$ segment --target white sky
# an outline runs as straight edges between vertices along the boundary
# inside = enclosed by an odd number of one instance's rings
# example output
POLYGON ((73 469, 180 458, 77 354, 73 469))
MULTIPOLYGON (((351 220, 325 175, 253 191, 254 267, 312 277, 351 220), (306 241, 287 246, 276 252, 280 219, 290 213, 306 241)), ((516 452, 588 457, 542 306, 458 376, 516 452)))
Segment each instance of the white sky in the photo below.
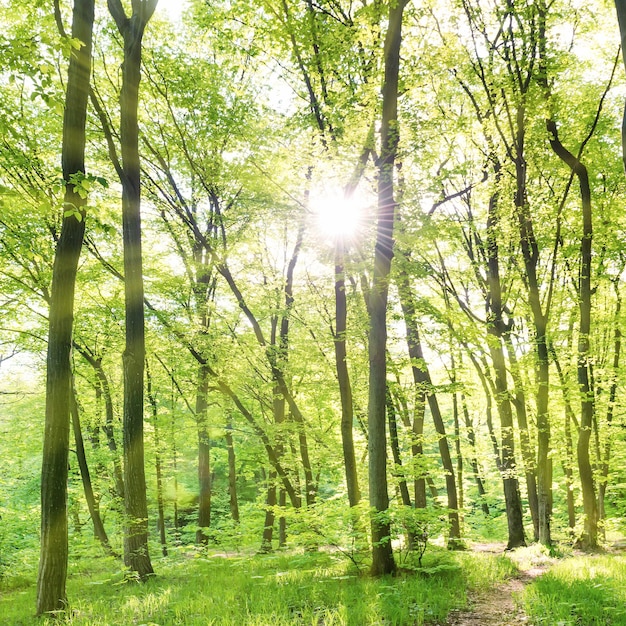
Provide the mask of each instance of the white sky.
POLYGON ((175 21, 179 19, 187 6, 187 0, 159 0, 157 5, 156 12, 159 16, 167 15, 171 20, 175 21))

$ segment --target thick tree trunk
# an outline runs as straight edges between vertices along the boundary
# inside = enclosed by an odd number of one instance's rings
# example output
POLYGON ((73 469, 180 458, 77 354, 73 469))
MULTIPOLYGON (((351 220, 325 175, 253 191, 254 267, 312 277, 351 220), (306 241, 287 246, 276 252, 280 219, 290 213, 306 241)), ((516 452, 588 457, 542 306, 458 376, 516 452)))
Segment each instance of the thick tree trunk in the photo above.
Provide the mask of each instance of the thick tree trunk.
POLYGON ((64 212, 60 236, 55 253, 50 299, 44 439, 41 480, 41 545, 37 587, 36 613, 40 615, 64 610, 66 605, 66 585, 68 554, 67 491, 70 412, 71 368, 70 356, 72 341, 74 298, 77 269, 84 236, 86 199, 81 198, 70 183, 70 176, 84 174, 85 124, 90 78, 94 4, 93 0, 74 0, 72 36, 85 44, 70 56, 63 126, 62 169, 65 183, 64 212))
MULTIPOLYGON (((499 469, 502 476, 506 507, 508 530, 508 549, 526 545, 523 523, 523 515, 517 475, 517 469, 515 457, 515 443, 513 419, 507 379, 507 370, 503 342, 503 336, 510 331, 511 320, 507 324, 503 318, 502 288, 500 275, 499 252, 497 233, 499 221, 499 197, 497 191, 489 199, 487 226, 487 284, 489 292, 487 326, 489 351, 495 375, 495 397, 500 421, 501 439, 499 463, 499 469)), ((501 171, 500 163, 494 165, 496 179, 500 179, 501 171)), ((497 454, 497 447, 491 427, 494 448, 497 454)))
POLYGON ((144 440, 143 423, 145 340, 141 234, 141 197, 140 162, 138 146, 138 108, 141 73, 142 39, 146 25, 152 16, 158 0, 133 3, 133 12, 130 18, 126 16, 121 0, 108 0, 108 7, 124 40, 124 60, 122 66, 122 84, 120 96, 120 131, 122 162, 122 224, 124 251, 125 320, 126 347, 123 356, 124 382, 124 407, 123 418, 126 526, 125 537, 125 564, 138 575, 139 580, 144 581, 153 573, 148 547, 148 519, 144 457, 144 440))
POLYGON ((583 507, 585 515, 584 530, 579 544, 584 548, 593 549, 597 547, 598 521, 595 481, 589 451, 595 408, 594 391, 590 381, 589 362, 591 321, 592 223, 591 192, 587 170, 577 157, 567 151, 560 141, 556 124, 553 120, 547 119, 546 125, 550 138, 550 143, 556 155, 567 164, 579 180, 582 210, 582 233, 580 259, 579 298, 579 319, 577 377, 581 400, 581 412, 577 450, 577 455, 583 500, 583 507))
POLYGON ((369 460, 369 499, 373 514, 371 522, 372 544, 372 564, 371 571, 373 575, 389 574, 396 570, 391 543, 391 531, 387 513, 389 502, 387 479, 386 436, 386 384, 387 303, 392 259, 394 251, 394 225, 396 209, 394 194, 394 166, 399 138, 397 110, 399 70, 403 12, 408 0, 399 0, 390 6, 384 53, 385 61, 381 129, 381 149, 378 164, 378 204, 377 229, 374 260, 373 283, 369 296, 370 329, 368 346, 369 362, 368 442, 369 460))

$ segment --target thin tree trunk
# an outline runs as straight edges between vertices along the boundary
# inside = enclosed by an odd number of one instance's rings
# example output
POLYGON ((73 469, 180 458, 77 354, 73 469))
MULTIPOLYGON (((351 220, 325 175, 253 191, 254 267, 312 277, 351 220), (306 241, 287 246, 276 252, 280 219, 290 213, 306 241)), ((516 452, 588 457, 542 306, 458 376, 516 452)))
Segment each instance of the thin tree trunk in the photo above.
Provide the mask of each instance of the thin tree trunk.
POLYGON ((609 395, 606 416, 607 434, 604 445, 604 450, 602 451, 598 485, 598 517, 601 521, 605 519, 605 497, 608 479, 611 458, 612 436, 611 428, 613 423, 614 414, 618 385, 619 370, 621 353, 622 335, 620 327, 621 305, 621 296, 619 292, 619 279, 613 281, 616 297, 616 307, 614 315, 613 348, 613 358, 611 374, 612 378, 609 390, 609 395))
MULTIPOLYGON (((287 543, 287 530, 286 517, 281 514, 279 518, 279 541, 278 546, 279 548, 286 547, 287 543)), ((282 511, 286 505, 286 493, 284 488, 280 488, 279 491, 278 504, 281 510, 282 511)))
POLYGON ((276 471, 270 470, 268 477, 268 484, 266 502, 265 516, 260 553, 269 553, 273 551, 273 534, 275 518, 275 513, 274 508, 277 502, 275 481, 276 477, 276 471))
POLYGON ((465 425, 467 431, 467 435, 472 451, 471 466, 479 495, 483 514, 487 517, 491 514, 486 499, 486 493, 481 475, 479 470, 476 449, 476 438, 473 425, 464 394, 461 394, 461 399, 465 425))
POLYGON ((199 492, 198 515, 198 528, 196 532, 196 543, 203 545, 208 544, 208 535, 207 530, 210 526, 211 520, 211 489, 210 454, 210 444, 207 413, 208 407, 207 397, 208 393, 208 370, 202 363, 198 368, 196 394, 195 414, 197 423, 198 443, 198 476, 199 492))
MULTIPOLYGON (((506 507, 508 530, 508 549, 526 545, 521 500, 519 491, 515 453, 515 443, 513 419, 507 379, 507 371, 503 343, 503 336, 510 331, 510 323, 504 323, 503 314, 502 291, 497 233, 499 221, 499 197, 497 191, 489 199, 487 226, 487 282, 489 293, 487 327, 489 351, 495 375, 495 397, 500 419, 501 433, 500 459, 499 468, 502 476, 506 507)), ((497 180, 501 175, 501 165, 497 161, 494 167, 497 180)))
POLYGON ((154 433, 155 457, 155 465, 157 496, 158 524, 159 537, 163 556, 167 556, 168 552, 167 547, 164 507, 163 489, 160 434, 159 430, 158 409, 157 401, 153 392, 152 379, 149 367, 149 363, 146 359, 146 373, 147 385, 146 392, 151 409, 152 419, 152 425, 154 433))
POLYGON ((105 422, 103 427, 107 440, 107 445, 111 454, 113 465, 113 469, 116 495, 123 503, 124 497, 124 489, 123 474, 120 457, 114 431, 114 415, 113 402, 108 378, 102 364, 101 358, 97 358, 85 347, 73 342, 74 347, 81 355, 92 367, 96 374, 105 405, 105 422))
POLYGON ((237 480, 236 459, 232 431, 232 418, 229 412, 227 420, 226 432, 225 436, 226 440, 228 455, 228 462, 229 472, 228 476, 229 492, 229 503, 232 520, 236 523, 240 523, 237 493, 237 480))
POLYGON ((346 344, 347 320, 347 306, 344 269, 345 257, 344 242, 340 237, 335 244, 335 307, 336 327, 334 340, 336 368, 340 394, 341 408, 341 430, 343 455, 349 505, 353 507, 359 503, 361 496, 359 486, 353 432, 354 410, 351 384, 348 370, 346 344))
POLYGON ((519 432, 521 453, 524 467, 529 507, 533 524, 535 542, 539 540, 539 505, 537 491, 536 468, 533 446, 531 445, 526 406, 526 395, 524 389, 514 346, 511 340, 510 333, 505 333, 504 338, 509 358, 510 368, 514 389, 512 401, 516 411, 519 432))
POLYGON ((94 528, 94 534, 101 544, 107 554, 116 556, 111 546, 101 518, 97 501, 93 489, 90 472, 88 467, 80 423, 79 409, 75 394, 75 391, 72 384, 70 395, 70 409, 73 432, 76 446, 76 453, 83 487, 88 508, 94 528))
MULTIPOLYGON (((624 66, 626 70, 626 0, 615 0, 621 43, 621 47, 624 66)), ((623 165, 626 172, 626 107, 625 105, 623 116, 621 131, 622 155, 623 165)))
POLYGON ((73 12, 72 37, 82 42, 82 46, 70 56, 63 126, 62 159, 62 170, 65 183, 64 212, 60 235, 55 253, 50 300, 48 344, 46 367, 47 372, 45 421, 41 481, 41 546, 37 584, 36 615, 64 611, 67 602, 66 587, 68 553, 67 494, 71 376, 70 358, 74 312, 74 295, 78 263, 84 236, 86 199, 81 198, 71 181, 72 176, 84 174, 85 131, 86 111, 90 80, 94 4, 93 0, 75 0, 73 12))
POLYGON ((433 385, 428 368, 425 361, 416 319, 416 310, 405 268, 401 266, 397 278, 399 295, 405 324, 409 356, 411 360, 411 368, 416 389, 424 391, 438 436, 438 445, 444 470, 448 500, 449 532, 449 538, 448 547, 453 548, 458 547, 461 537, 457 488, 457 482, 443 419, 437 398, 432 389, 433 385))
POLYGON ((567 393, 567 382, 555 349, 553 345, 549 345, 549 350, 552 356, 557 372, 563 395, 565 417, 564 426, 565 448, 565 458, 562 463, 564 471, 566 484, 567 493, 568 525, 573 536, 576 524, 576 514, 574 492, 574 484, 573 467, 574 463, 573 452, 572 423, 578 428, 577 421, 567 393))

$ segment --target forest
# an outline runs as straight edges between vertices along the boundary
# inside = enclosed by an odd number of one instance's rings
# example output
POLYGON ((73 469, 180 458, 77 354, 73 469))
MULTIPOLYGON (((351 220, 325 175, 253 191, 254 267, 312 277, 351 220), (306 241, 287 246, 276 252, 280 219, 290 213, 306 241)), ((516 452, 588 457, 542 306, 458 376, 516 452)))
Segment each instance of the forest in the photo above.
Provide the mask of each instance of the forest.
POLYGON ((556 626, 626 625, 626 433, 623 293, 626 274, 626 48, 626 3, 621 0, 183 0, 1 0, 0 5, 0 438, 0 622, 8 624, 316 624, 546 624, 556 626), (488 589, 507 589, 515 603, 489 611, 488 589))

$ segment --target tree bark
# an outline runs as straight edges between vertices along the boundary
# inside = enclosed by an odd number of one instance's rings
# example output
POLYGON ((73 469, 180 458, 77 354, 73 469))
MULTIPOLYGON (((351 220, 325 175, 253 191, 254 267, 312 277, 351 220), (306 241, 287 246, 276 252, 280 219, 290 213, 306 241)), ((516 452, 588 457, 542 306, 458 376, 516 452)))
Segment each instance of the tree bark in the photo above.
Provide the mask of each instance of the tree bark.
POLYGON ((152 379, 149 367, 149 363, 146 359, 146 375, 147 385, 146 392, 151 409, 152 421, 152 425, 154 433, 155 457, 155 465, 157 496, 158 524, 159 537, 163 556, 167 556, 168 552, 166 535, 164 505, 162 471, 160 431, 158 419, 158 410, 157 399, 153 392, 152 379))
POLYGON ((148 519, 144 457, 144 440, 143 425, 145 338, 141 235, 141 181, 138 142, 138 108, 141 73, 142 41, 145 28, 153 14, 158 0, 133 1, 132 15, 128 18, 120 0, 108 0, 108 8, 123 38, 124 54, 120 100, 120 130, 122 165, 122 224, 124 249, 125 321, 126 346, 123 356, 124 386, 123 438, 124 442, 125 504, 127 523, 125 531, 124 554, 125 563, 143 582, 153 573, 148 547, 148 519))
POLYGON ((202 365, 198 366, 195 412, 198 437, 198 476, 199 492, 198 515, 198 528, 196 532, 196 543, 206 546, 209 537, 207 531, 211 522, 211 497, 210 444, 207 413, 208 407, 208 372, 206 366, 202 365))
MULTIPOLYGON (((624 66, 626 70, 626 0, 615 0, 615 3, 617 15, 620 34, 622 55, 624 66)), ((626 107, 625 105, 623 116, 621 131, 622 155, 623 165, 626 172, 626 107)))
POLYGON ((346 299, 344 266, 345 262, 345 245, 342 238, 338 238, 335 247, 335 313, 336 325, 334 343, 336 368, 340 394, 341 408, 341 428, 342 446, 349 505, 353 507, 359 503, 361 497, 358 478, 353 432, 354 411, 352 390, 347 362, 346 337, 347 327, 347 299, 346 299))
MULTIPOLYGON (((591 312, 592 235, 593 237, 591 190, 587 168, 580 159, 565 148, 560 139, 558 125, 548 112, 545 122, 549 142, 554 153, 568 167, 579 183, 582 214, 582 232, 580 248, 580 266, 578 288, 579 321, 577 359, 577 377, 580 396, 580 418, 577 454, 585 517, 583 534, 579 543, 582 548, 596 549, 598 528, 596 490, 589 450, 595 410, 594 390, 591 383, 589 358, 590 350, 591 312)), ((551 92, 548 77, 546 45, 546 22, 547 9, 545 2, 541 2, 539 11, 540 71, 540 81, 546 100, 550 102, 551 92)), ((581 144, 581 152, 585 144, 581 144)))
POLYGON ((610 384, 607 410, 606 415, 606 422, 608 431, 604 444, 604 449, 601 455, 601 459, 598 488, 598 516, 599 520, 605 520, 605 497, 610 466, 613 436, 611 432, 611 427, 613 423, 618 385, 622 340, 622 335, 620 327, 621 303, 621 295, 619 291, 619 278, 613 281, 616 298, 616 307, 614 315, 613 346, 613 358, 611 375, 612 379, 610 384))
POLYGON ((226 431, 225 437, 227 446, 228 456, 228 465, 229 471, 228 475, 229 493, 229 504, 232 519, 235 523, 239 523, 239 512, 237 492, 237 480, 236 459, 232 431, 232 418, 229 413, 227 420, 226 431))
POLYGON ((44 439, 41 480, 41 546, 37 585, 36 615, 64 611, 66 604, 66 587, 68 552, 67 495, 71 377, 70 358, 74 312, 74 298, 77 269, 84 236, 86 199, 80 197, 71 177, 84 174, 85 132, 86 112, 90 81, 94 0, 75 0, 73 11, 72 37, 81 41, 84 45, 70 56, 63 126, 62 157, 62 170, 65 183, 64 212, 60 235, 55 253, 50 299, 44 439))
POLYGON ((473 473, 480 499, 481 507, 484 515, 488 517, 490 513, 489 507, 486 498, 486 493, 481 475, 479 469, 476 448, 476 438, 473 423, 467 405, 465 395, 461 393, 461 401, 468 441, 472 450, 471 465, 473 473))
POLYGON ((98 505, 95 496, 86 457, 80 422, 79 408, 74 389, 72 384, 70 394, 70 409, 72 426, 76 447, 76 453, 83 487, 88 508, 94 528, 94 534, 101 544, 107 554, 114 555, 103 523, 100 514, 98 505))
POLYGON ((277 503, 276 484, 275 486, 276 473, 274 470, 270 470, 268 478, 268 484, 266 502, 265 518, 262 537, 260 552, 265 554, 273 551, 273 547, 272 543, 275 518, 275 513, 274 508, 277 503))
POLYGON ((461 538, 457 486, 455 471, 451 456, 443 418, 436 395, 433 391, 432 379, 424 358, 416 317, 416 308, 410 291, 410 287, 405 268, 400 268, 397 280, 400 299, 406 330, 408 349, 415 388, 423 392, 428 403, 435 428, 438 435, 438 444, 442 464, 444 469, 448 502, 449 536, 448 547, 454 548, 459 545, 461 538))
POLYGON ((369 461, 369 498, 373 513, 371 522, 372 544, 372 575, 390 574, 396 570, 391 543, 391 529, 387 511, 389 504, 387 476, 385 407, 386 403, 386 384, 387 303, 393 250, 394 223, 396 210, 394 194, 394 166, 399 139, 399 131, 397 115, 398 87, 403 12, 408 0, 399 0, 390 6, 384 53, 385 61, 381 129, 381 149, 378 165, 378 204, 377 227, 374 260, 373 283, 369 296, 370 329, 368 345, 369 363, 368 441, 369 461))
POLYGON ((110 386, 108 378, 102 364, 101 358, 95 356, 85 347, 74 342, 74 347, 92 367, 94 369, 101 392, 104 398, 105 408, 105 423, 103 427, 107 440, 107 445, 112 456, 113 468, 115 487, 115 494, 122 502, 124 499, 124 492, 123 473, 119 454, 114 432, 114 412, 110 386))

